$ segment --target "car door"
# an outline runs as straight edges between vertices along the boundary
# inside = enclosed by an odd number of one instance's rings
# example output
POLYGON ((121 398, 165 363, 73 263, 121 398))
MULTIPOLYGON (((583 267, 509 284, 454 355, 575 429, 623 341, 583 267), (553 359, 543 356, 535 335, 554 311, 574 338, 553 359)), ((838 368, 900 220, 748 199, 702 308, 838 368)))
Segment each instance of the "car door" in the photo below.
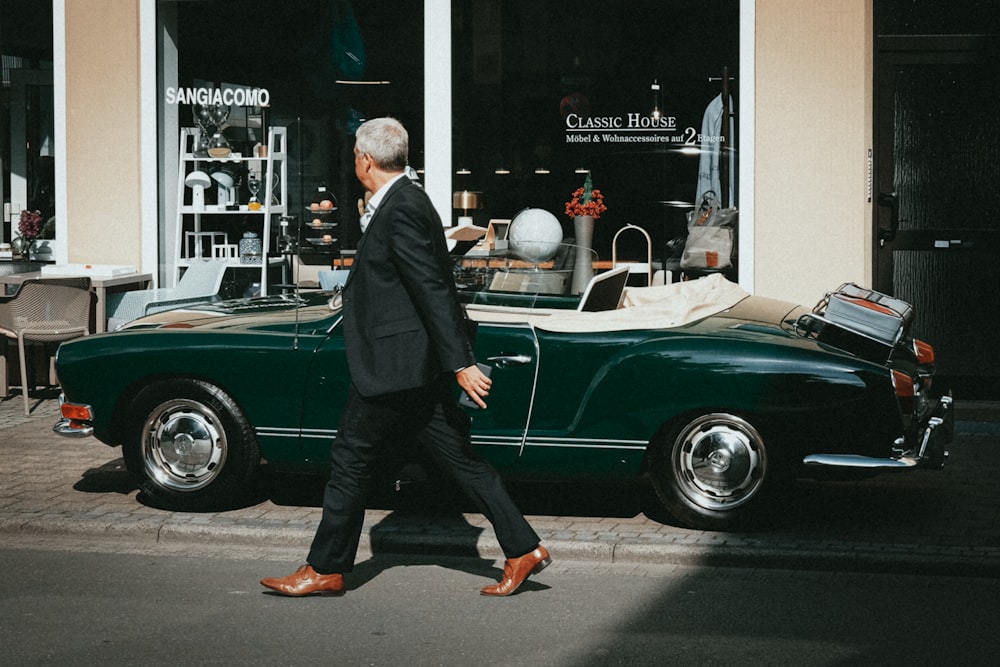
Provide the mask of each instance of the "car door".
POLYGON ((473 444, 477 451, 498 468, 507 469, 515 467, 523 451, 525 434, 531 411, 538 364, 538 352, 535 331, 525 324, 478 324, 475 345, 477 362, 488 365, 493 382, 486 409, 465 407, 472 420, 473 444))
MULTIPOLYGON (((499 467, 513 467, 521 453, 531 402, 537 359, 534 331, 526 325, 479 325, 476 337, 476 354, 478 362, 488 365, 493 384, 485 409, 465 407, 472 421, 473 443, 479 453, 499 467)), ((341 326, 334 326, 328 334, 302 334, 299 341, 300 346, 315 349, 303 393, 300 435, 302 460, 308 465, 327 462, 347 393, 350 379, 341 326)), ((456 396, 462 393, 456 383, 456 396)))
POLYGON ((327 331, 301 331, 298 342, 301 348, 313 351, 309 370, 303 391, 300 430, 301 458, 307 466, 326 463, 329 459, 330 448, 333 442, 350 385, 350 378, 340 320, 327 331))

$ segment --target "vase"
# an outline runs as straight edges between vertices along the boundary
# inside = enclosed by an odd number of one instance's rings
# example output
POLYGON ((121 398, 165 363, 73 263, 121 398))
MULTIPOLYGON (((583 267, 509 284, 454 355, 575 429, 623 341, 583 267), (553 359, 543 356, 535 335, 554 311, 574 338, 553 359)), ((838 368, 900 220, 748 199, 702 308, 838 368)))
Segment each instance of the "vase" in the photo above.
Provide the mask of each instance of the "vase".
POLYGON ((24 261, 30 261, 35 239, 29 239, 19 236, 13 239, 11 243, 12 253, 12 259, 24 261))
POLYGON ((592 241, 595 218, 591 216, 574 216, 575 257, 571 288, 572 294, 582 294, 594 274, 593 265, 592 241))
POLYGON ((238 247, 241 264, 261 264, 263 259, 262 256, 262 242, 256 233, 247 231, 243 234, 243 238, 239 242, 238 247))

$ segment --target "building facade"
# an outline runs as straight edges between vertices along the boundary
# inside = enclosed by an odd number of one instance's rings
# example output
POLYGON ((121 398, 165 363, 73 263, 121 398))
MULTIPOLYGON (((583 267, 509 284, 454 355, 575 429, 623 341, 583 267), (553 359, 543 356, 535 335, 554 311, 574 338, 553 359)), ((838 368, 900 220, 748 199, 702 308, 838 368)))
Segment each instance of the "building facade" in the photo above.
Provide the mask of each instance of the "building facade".
MULTIPOLYGON (((739 40, 739 83, 740 283, 755 292, 807 302, 844 280, 872 284, 872 247, 867 158, 872 145, 872 55, 871 2, 843 0, 822 4, 774 1, 732 3, 739 11, 738 34, 725 37, 739 40), (819 259, 790 282, 786 275, 805 258, 819 259)), ((158 119, 165 105, 160 70, 168 49, 185 46, 163 44, 162 6, 152 0, 97 0, 90 2, 55 3, 56 155, 64 151, 66 160, 57 159, 58 223, 58 261, 129 264, 158 273, 169 255, 161 191, 164 179, 174 171, 168 153, 173 144, 158 119), (104 35, 96 45, 92 35, 104 35)), ((402 58, 419 57, 424 60, 424 144, 440 148, 439 156, 428 154, 425 182, 446 221, 455 217, 450 205, 455 166, 450 149, 455 115, 447 101, 451 94, 451 2, 424 2, 423 16, 426 53, 397 54, 402 58)), ((513 209, 499 210, 491 217, 508 217, 533 201, 517 201, 517 193, 507 193, 513 209)), ((712 26, 671 26, 663 16, 665 39, 673 29, 689 29, 713 37, 712 26)), ((257 34, 251 19, 239 30, 252 42, 257 34)), ((594 31, 600 31, 600 16, 592 16, 594 31)), ((554 197, 568 198, 571 191, 563 188, 554 197)), ((651 66, 645 78, 651 81, 657 74, 651 66)), ((707 81, 716 72, 698 72, 707 81)), ((703 106, 711 99, 706 92, 699 101, 703 106)), ((205 3, 175 3, 175 8, 205 3)))
MULTIPOLYGON (((570 229, 561 208, 588 171, 609 205, 595 232, 594 248, 606 260, 614 231, 629 223, 649 230, 657 256, 666 258, 669 241, 684 230, 687 210, 697 205, 707 110, 724 88, 732 99, 732 130, 727 136, 726 204, 739 208, 737 281, 756 293, 809 304, 844 281, 883 287, 893 279, 878 277, 889 217, 900 212, 886 197, 901 188, 898 175, 882 176, 894 148, 878 133, 881 83, 900 69, 879 68, 907 48, 882 35, 983 32, 987 54, 996 40, 988 3, 967 0, 947 17, 911 0, 723 0, 571 4, 502 0, 353 3, 343 0, 232 3, 219 0, 55 0, 52 4, 52 146, 55 234, 51 258, 58 262, 134 265, 168 286, 175 279, 178 255, 178 139, 181 128, 195 124, 192 99, 177 91, 248 89, 267 91, 268 104, 246 110, 231 144, 245 153, 266 139, 267 127, 288 128, 286 215, 310 217, 304 207, 320 185, 334 193, 343 214, 337 242, 346 250, 357 240, 356 186, 348 163, 353 125, 383 112, 401 118, 411 131, 411 160, 445 221, 455 223, 454 191, 482 191, 483 208, 472 212, 477 224, 512 217, 525 206, 549 209, 570 229)), ((954 356, 964 355, 969 366, 981 366, 955 331, 941 331, 954 356)), ((16 217, 15 186, 8 185, 6 214, 16 217)), ((948 293, 904 296, 948 303, 948 293)), ((996 202, 995 179, 979 195, 996 202)), ((995 154, 997 139, 992 134, 980 142, 995 154)), ((985 373, 960 367, 955 375, 985 373)), ((976 251, 994 247, 992 235, 976 251)), ((991 235, 996 223, 980 224, 991 235)))

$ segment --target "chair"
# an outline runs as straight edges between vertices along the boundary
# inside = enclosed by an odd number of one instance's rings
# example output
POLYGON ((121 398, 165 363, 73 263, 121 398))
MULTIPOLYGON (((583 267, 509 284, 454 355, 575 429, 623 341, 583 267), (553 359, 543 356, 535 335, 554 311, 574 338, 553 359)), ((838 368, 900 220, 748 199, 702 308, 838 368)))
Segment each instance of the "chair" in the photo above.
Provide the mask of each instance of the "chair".
MULTIPOLYGON (((26 343, 30 341, 47 342, 63 341, 90 334, 91 307, 95 297, 90 290, 91 282, 89 277, 73 278, 42 278, 25 280, 14 295, 0 298, 0 332, 7 338, 17 340, 19 352, 20 378, 26 416, 30 414, 28 369, 26 350, 26 343)), ((9 388, 6 355, 0 355, 0 385, 5 397, 9 388)))
POLYGON ((614 235, 612 243, 612 268, 623 266, 627 267, 630 274, 645 274, 645 286, 650 286, 654 284, 654 270, 652 256, 652 243, 650 235, 642 228, 636 225, 631 224, 627 224, 614 235), (618 258, 617 247, 618 241, 620 236, 627 231, 633 231, 637 232, 644 238, 646 246, 646 262, 627 261, 619 262, 618 258))
POLYGON ((226 262, 211 260, 192 260, 175 287, 144 290, 135 290, 109 295, 107 306, 109 331, 139 317, 187 305, 217 300, 227 266, 226 262))
POLYGON ((319 277, 321 272, 331 270, 331 259, 329 255, 322 257, 322 260, 317 263, 313 263, 317 258, 313 255, 309 255, 304 258, 299 255, 292 256, 292 282, 296 283, 300 288, 320 288, 320 281, 319 277))
POLYGON ((324 290, 332 290, 338 287, 343 287, 346 283, 347 278, 349 274, 349 269, 335 269, 319 272, 318 275, 320 288, 324 290))
POLYGON ((594 276, 587 284, 577 308, 578 312, 595 312, 615 310, 621 307, 624 299, 625 289, 629 275, 629 266, 620 266, 594 276))

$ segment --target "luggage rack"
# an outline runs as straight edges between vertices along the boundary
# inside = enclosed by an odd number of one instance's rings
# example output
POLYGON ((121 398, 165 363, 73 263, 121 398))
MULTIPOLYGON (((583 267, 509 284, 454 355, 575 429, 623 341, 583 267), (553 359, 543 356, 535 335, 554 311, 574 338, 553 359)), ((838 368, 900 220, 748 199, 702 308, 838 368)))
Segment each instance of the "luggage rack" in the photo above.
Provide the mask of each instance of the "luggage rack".
POLYGON ((792 326, 797 334, 855 354, 863 358, 880 363, 887 361, 893 349, 903 338, 913 317, 913 309, 908 303, 878 292, 862 288, 852 283, 845 283, 836 290, 827 294, 814 308, 812 312, 800 316, 792 326))

